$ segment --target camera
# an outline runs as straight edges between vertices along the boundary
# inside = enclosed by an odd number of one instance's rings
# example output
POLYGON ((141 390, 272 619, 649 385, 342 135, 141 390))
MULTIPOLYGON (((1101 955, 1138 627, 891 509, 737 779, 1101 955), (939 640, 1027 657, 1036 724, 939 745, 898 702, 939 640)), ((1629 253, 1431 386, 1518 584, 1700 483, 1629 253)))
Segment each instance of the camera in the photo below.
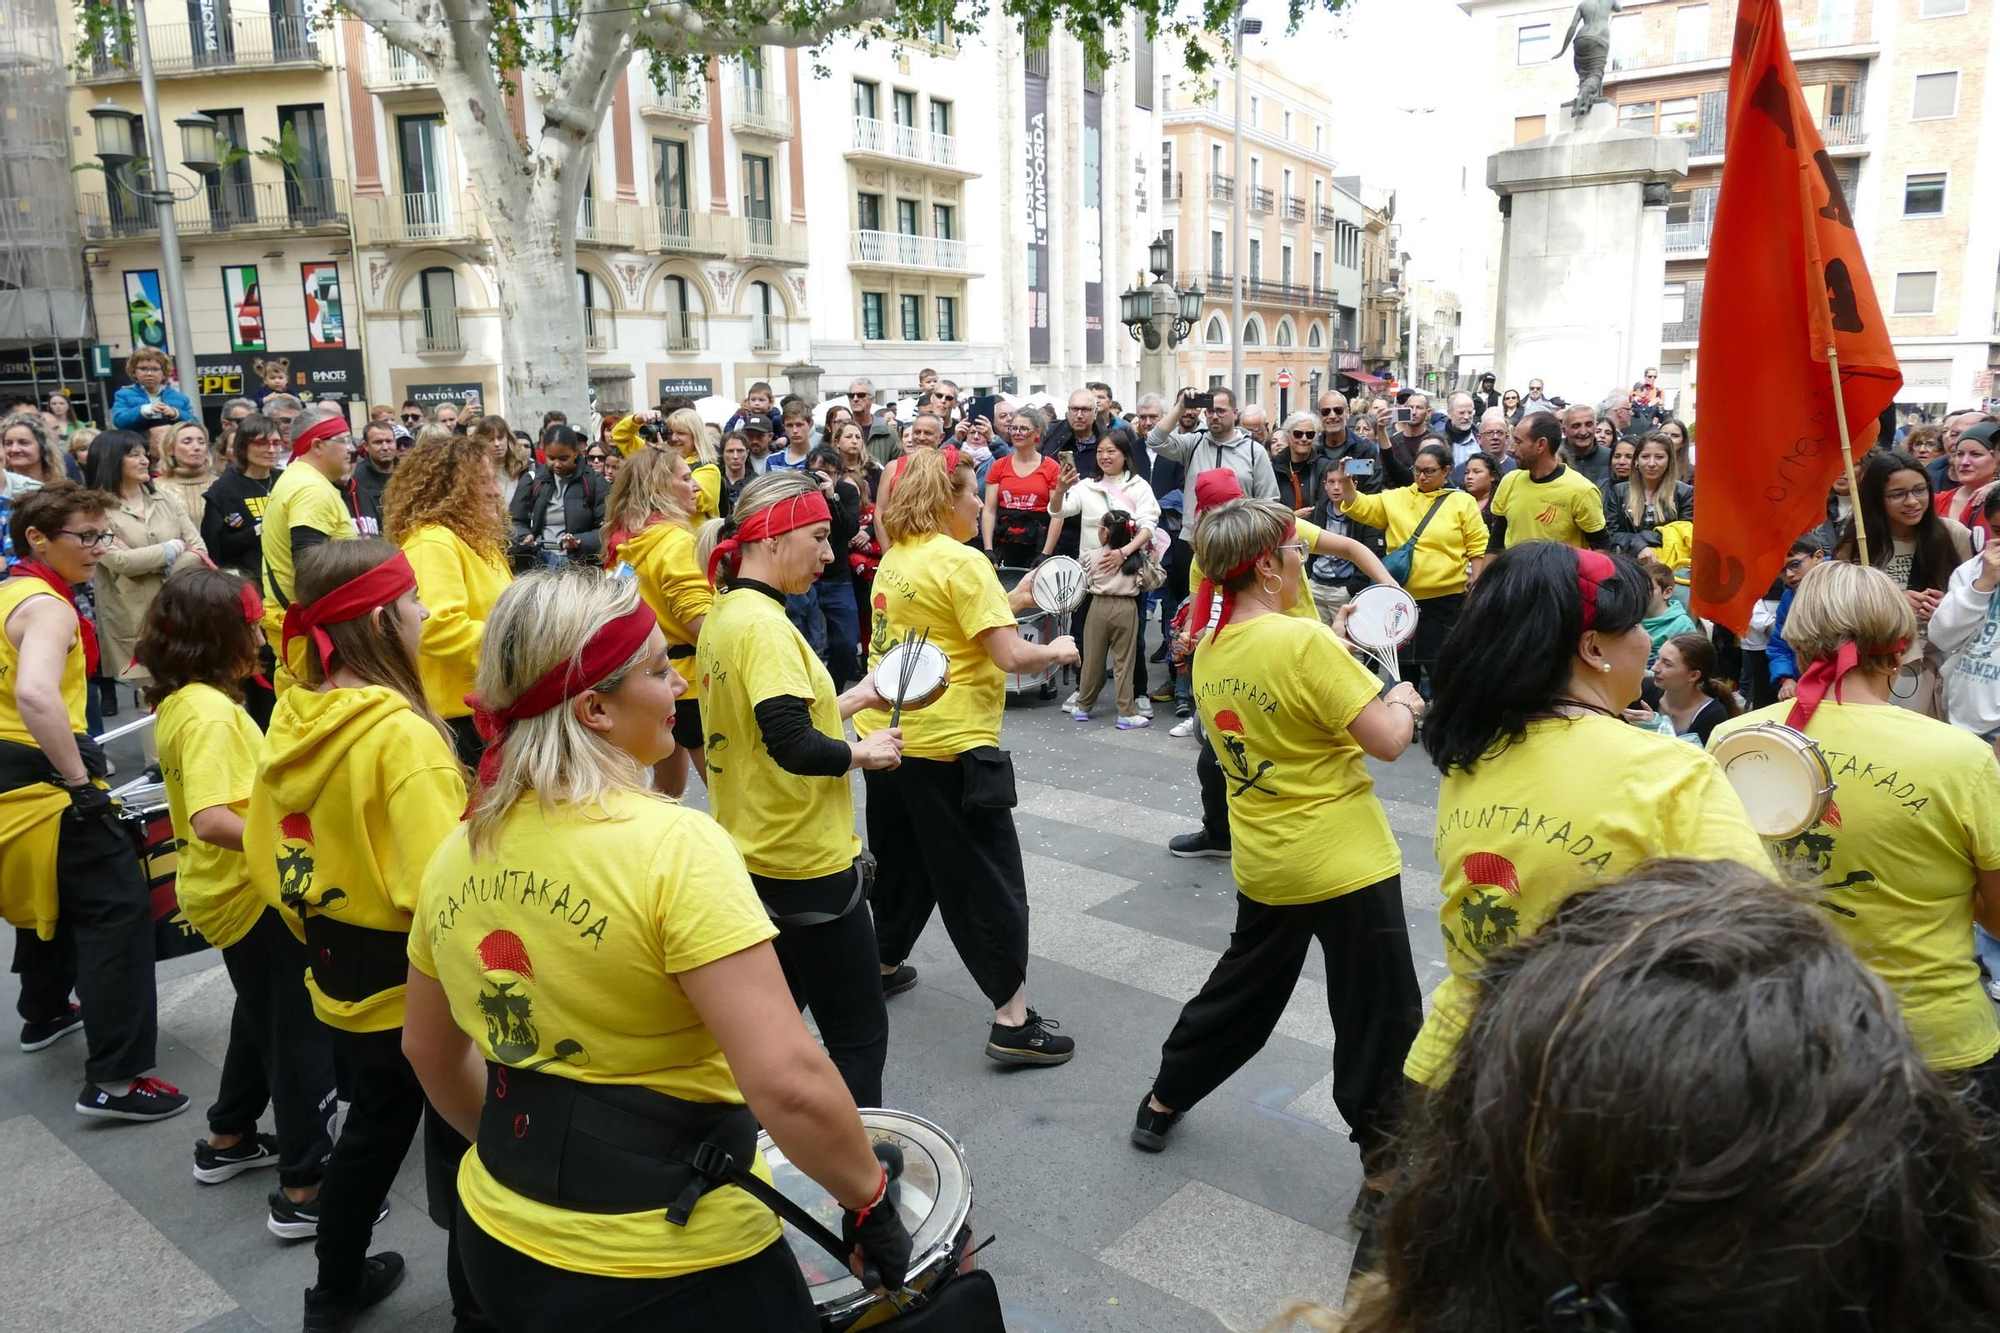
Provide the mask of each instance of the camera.
POLYGON ((1394 422, 1398 424, 1407 424, 1413 420, 1412 409, 1406 406, 1399 406, 1394 409, 1393 416, 1394 422))
POLYGON ((664 442, 667 437, 667 426, 664 420, 642 422, 636 432, 638 438, 650 445, 664 442))
POLYGON ((1215 402, 1215 394, 1211 391, 1197 391, 1191 388, 1184 388, 1182 394, 1187 406, 1201 410, 1206 410, 1212 408, 1215 402))

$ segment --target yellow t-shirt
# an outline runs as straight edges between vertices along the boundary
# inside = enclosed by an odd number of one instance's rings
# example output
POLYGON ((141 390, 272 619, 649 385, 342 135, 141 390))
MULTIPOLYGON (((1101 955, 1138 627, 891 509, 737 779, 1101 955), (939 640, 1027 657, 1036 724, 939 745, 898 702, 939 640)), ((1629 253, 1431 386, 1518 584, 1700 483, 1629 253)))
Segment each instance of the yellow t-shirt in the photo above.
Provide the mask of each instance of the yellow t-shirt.
POLYGON ((753 712, 758 703, 785 697, 807 700, 814 726, 825 735, 845 739, 835 686, 824 665, 787 618, 783 604, 757 588, 743 588, 718 595, 704 623, 696 659, 704 706, 704 728, 708 735, 707 776, 713 815, 731 836, 752 873, 779 879, 808 879, 836 873, 851 864, 860 851, 848 778, 801 777, 776 765, 764 743, 753 712))
MULTIPOLYGON (((517 803, 504 819, 492 854, 473 860, 463 826, 448 835, 423 874, 408 949, 411 965, 440 981, 457 1022, 489 1061, 589 1082, 643 1087, 686 1100, 740 1104, 743 1100, 721 1048, 677 981, 677 976, 757 945, 776 934, 727 835, 705 815, 641 793, 621 791, 598 806, 546 808, 532 796, 517 803)), ((620 1278, 669 1277, 739 1261, 772 1244, 781 1230, 773 1213, 733 1186, 704 1195, 685 1228, 666 1224, 663 1210, 608 1215, 574 1212, 529 1200, 493 1180, 475 1149, 461 1160, 457 1185, 463 1205, 483 1231, 529 1257, 564 1270, 620 1278)), ((769 1179, 760 1156, 752 1169, 769 1179)))
MULTIPOLYGON (((44 580, 25 576, 13 577, 0 576, 0 740, 40 748, 17 710, 15 673, 18 667, 18 650, 4 632, 7 622, 21 606, 36 596, 58 597, 44 580)), ((80 633, 73 642, 65 659, 60 689, 72 734, 87 734, 87 676, 80 633)))
MULTIPOLYGON (((1318 622, 1318 611, 1302 578, 1296 602, 1283 614, 1302 619, 1318 622)), ((1299 518, 1296 522, 1297 540, 1305 544, 1309 559, 1322 533, 1318 526, 1299 518)), ((1190 544, 1188 549, 1190 590, 1198 589, 1202 576, 1201 568, 1190 544)))
MULTIPOLYGON (((900 720, 907 758, 948 759, 975 748, 997 746, 1005 698, 1005 673, 993 662, 979 636, 990 630, 1016 625, 1016 619, 992 566, 980 553, 942 533, 894 542, 877 569, 870 609, 869 658, 871 669, 910 631, 930 630, 929 643, 943 651, 948 659, 948 686, 941 697, 923 709, 903 711, 900 720)), ((857 733, 864 737, 889 725, 888 711, 865 710, 854 717, 857 733)))
POLYGON ((1596 485, 1574 469, 1562 465, 1542 482, 1533 480, 1525 469, 1517 469, 1503 477, 1489 509, 1494 516, 1506 518, 1505 545, 1510 547, 1532 539, 1549 539, 1578 548, 1587 545, 1584 535, 1602 531, 1605 525, 1602 495, 1596 485))
POLYGON ((427 525, 409 534, 401 545, 416 575, 418 598, 429 614, 421 626, 418 659, 419 675, 428 703, 443 718, 468 717, 472 711, 463 698, 473 691, 485 621, 513 578, 503 557, 482 558, 456 534, 441 526, 427 525))
POLYGON ((1487 554, 1488 534, 1477 501, 1466 492, 1443 488, 1427 495, 1413 485, 1376 494, 1358 493, 1342 511, 1364 525, 1384 529, 1386 549, 1395 550, 1423 525, 1423 536, 1413 549, 1410 573, 1403 585, 1411 596, 1420 600, 1465 592, 1469 561, 1487 554), (1437 512, 1425 521, 1434 504, 1437 512))
POLYGON ((248 933, 267 905, 252 884, 246 853, 200 841, 190 824, 194 813, 221 805, 247 817, 263 735, 244 709, 215 687, 193 683, 171 694, 157 709, 155 733, 173 830, 181 845, 176 862, 175 888, 180 907, 196 930, 216 949, 228 949, 248 933))
MULTIPOLYGON (((305 463, 295 463, 282 470, 266 502, 261 524, 263 598, 265 603, 264 632, 275 653, 279 649, 284 611, 294 597, 295 577, 291 530, 300 527, 327 533, 329 540, 353 539, 359 535, 337 488, 317 469, 305 463)), ((295 639, 290 653, 280 657, 279 676, 274 682, 282 692, 303 680, 303 658, 309 639, 295 639)))
MULTIPOLYGON (((1973 913, 1978 871, 2000 869, 2000 766, 1992 749, 1972 733, 1895 707, 1836 703, 1829 698, 1814 714, 1806 731, 1820 746, 1837 787, 1824 818, 1805 834, 1771 845, 1781 875, 1808 886, 1838 932, 1897 995, 1906 1021, 1928 1063, 1940 1069, 1972 1068, 2000 1052, 2000 1025, 1982 989, 1973 950, 1973 913)), ((1760 721, 1783 722, 1792 705, 1786 701, 1723 723, 1711 735, 1710 746, 1733 731, 1760 721)))
MULTIPOLYGON (((53 785, 37 782, 0 795, 0 916, 21 929, 34 931, 40 939, 53 939, 58 912, 54 865, 62 813, 69 808, 69 796, 53 785)), ((0 740, 40 748, 19 714, 16 701, 18 650, 4 632, 7 622, 24 603, 38 596, 57 597, 47 583, 37 578, 0 576, 0 740)), ((80 634, 72 643, 64 663, 60 689, 72 734, 86 734, 87 676, 80 634)))
POLYGON ((714 590, 698 561, 695 537, 688 528, 676 522, 662 521, 627 539, 618 549, 617 560, 633 569, 642 599, 652 608, 669 643, 672 666, 689 684, 683 699, 699 700, 702 694, 691 650, 697 642, 692 622, 707 615, 713 602, 714 590))
POLYGON ((1380 683, 1321 622, 1267 613, 1208 636, 1197 648, 1191 665, 1195 701, 1225 776, 1232 834, 1232 869, 1239 891, 1255 901, 1277 905, 1306 904, 1336 897, 1400 873, 1401 857, 1365 764, 1363 751, 1347 732, 1348 725, 1381 690, 1380 683))
POLYGON ((1599 882, 1616 880, 1649 859, 1673 856, 1735 861, 1765 871, 1770 861, 1720 767, 1706 753, 1676 738, 1639 730, 1616 718, 1587 714, 1578 718, 1533 720, 1521 740, 1480 761, 1471 773, 1455 769, 1442 779, 1434 844, 1444 897, 1439 922, 1449 974, 1434 992, 1432 1007, 1404 1065, 1407 1077, 1434 1087, 1446 1077, 1468 1015, 1472 977, 1483 967, 1488 953, 1532 933, 1568 895, 1599 882))

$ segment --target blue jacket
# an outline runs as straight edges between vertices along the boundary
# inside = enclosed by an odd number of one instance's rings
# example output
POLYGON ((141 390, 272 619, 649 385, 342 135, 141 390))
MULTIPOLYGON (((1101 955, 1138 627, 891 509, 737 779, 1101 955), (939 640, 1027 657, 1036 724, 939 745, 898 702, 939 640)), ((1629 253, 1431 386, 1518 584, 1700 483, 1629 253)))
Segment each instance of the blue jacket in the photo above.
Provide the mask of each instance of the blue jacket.
MULTIPOLYGON (((143 431, 165 423, 148 419, 140 413, 150 400, 145 390, 135 383, 120 387, 114 395, 111 414, 114 427, 124 430, 143 431)), ((181 420, 198 423, 199 419, 186 395, 175 387, 163 386, 159 393, 160 400, 178 410, 181 420)))
POLYGON ((1799 673, 1795 654, 1783 637, 1783 631, 1796 591, 1786 587, 1780 598, 1775 614, 1774 624, 1767 643, 1766 654, 1771 682, 1775 687, 1786 679, 1797 680, 1799 673))

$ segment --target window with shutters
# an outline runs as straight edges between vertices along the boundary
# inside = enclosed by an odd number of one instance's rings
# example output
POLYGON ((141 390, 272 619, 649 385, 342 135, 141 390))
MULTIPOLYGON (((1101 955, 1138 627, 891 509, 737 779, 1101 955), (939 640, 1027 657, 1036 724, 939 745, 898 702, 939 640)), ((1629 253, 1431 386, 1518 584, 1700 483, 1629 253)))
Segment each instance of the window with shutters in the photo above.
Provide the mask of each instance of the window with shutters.
POLYGON ((1946 207, 1947 172, 1910 174, 1906 176, 1903 209, 1904 217, 1938 217, 1944 215, 1946 207))
POLYGON ((1913 81, 1911 120, 1950 118, 1956 115, 1958 96, 1959 75, 1957 71, 1918 74, 1913 81))
POLYGON ((1892 314, 1900 315, 1927 315, 1935 312, 1938 272, 1932 271, 1899 271, 1895 276, 1892 314))

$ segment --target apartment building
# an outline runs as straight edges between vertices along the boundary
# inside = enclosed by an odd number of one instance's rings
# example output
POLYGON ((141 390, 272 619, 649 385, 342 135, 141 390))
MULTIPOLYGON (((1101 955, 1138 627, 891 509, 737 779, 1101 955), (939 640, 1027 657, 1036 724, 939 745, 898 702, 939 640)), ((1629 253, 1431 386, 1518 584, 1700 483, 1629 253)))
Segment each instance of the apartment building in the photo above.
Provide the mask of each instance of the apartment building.
POLYGON ((1213 385, 1226 382, 1238 342, 1244 368, 1243 399, 1276 410, 1314 401, 1331 373, 1362 372, 1363 269, 1370 217, 1354 186, 1336 181, 1332 103, 1323 91, 1285 76, 1276 63, 1246 55, 1236 72, 1219 48, 1214 72, 1197 81, 1182 72, 1162 76, 1158 177, 1163 229, 1173 249, 1178 287, 1199 284, 1207 297, 1200 324, 1179 357, 1186 384, 1213 385), (1242 79, 1242 160, 1235 155, 1237 77, 1242 79), (1239 273, 1231 233, 1238 216, 1246 221, 1239 273), (1241 288, 1244 322, 1233 328, 1232 296, 1241 288), (1278 388, 1279 377, 1289 376, 1290 388, 1278 388))
MULTIPOLYGON (((181 278, 198 369, 200 402, 212 421, 225 400, 257 385, 256 363, 286 359, 294 388, 322 398, 365 399, 363 360, 367 337, 353 310, 357 275, 349 231, 354 205, 339 78, 338 38, 302 10, 274 0, 271 5, 156 10, 147 27, 168 162, 147 161, 143 126, 135 132, 139 156, 114 168, 79 170, 74 178, 97 340, 112 348, 112 388, 123 382, 123 359, 138 345, 167 348, 167 287, 160 269, 160 210, 171 206, 182 249, 181 278), (218 171, 196 177, 177 159, 181 135, 171 122, 196 111, 215 121, 220 145, 218 171), (156 203, 135 191, 147 188, 172 190, 179 202, 156 203)), ((96 169, 92 113, 139 112, 140 94, 132 46, 113 39, 97 49, 80 51, 70 74, 69 122, 78 161, 96 169)), ((76 52, 79 44, 72 6, 59 4, 65 48, 76 52)))
MULTIPOLYGON (((2000 96, 1988 74, 1992 53, 2000 42, 2000 7, 1987 0, 1785 0, 1786 34, 1803 90, 1852 213, 1905 376, 1899 406, 1933 412, 1987 397, 2000 356, 2000 218, 1975 214, 1972 201, 2000 190, 1994 164, 1979 162, 1978 145, 2000 134, 2000 96)), ((1705 265, 1722 170, 1734 2, 1629 1, 1613 19, 1605 90, 1623 127, 1689 139, 1689 174, 1674 190, 1669 209, 1661 378, 1668 391, 1682 393, 1682 415, 1693 413, 1705 265)), ((1574 77, 1567 59, 1552 61, 1573 10, 1541 0, 1466 0, 1461 6, 1481 29, 1477 45, 1490 53, 1494 110, 1482 154, 1561 127, 1560 103, 1574 95, 1574 77)), ((1492 347, 1494 284, 1490 264, 1484 274, 1467 274, 1466 338, 1492 347)), ((1500 224, 1496 213, 1487 224, 1490 256, 1499 254, 1500 224)), ((1594 395, 1612 386, 1551 386, 1551 391, 1594 395)))

